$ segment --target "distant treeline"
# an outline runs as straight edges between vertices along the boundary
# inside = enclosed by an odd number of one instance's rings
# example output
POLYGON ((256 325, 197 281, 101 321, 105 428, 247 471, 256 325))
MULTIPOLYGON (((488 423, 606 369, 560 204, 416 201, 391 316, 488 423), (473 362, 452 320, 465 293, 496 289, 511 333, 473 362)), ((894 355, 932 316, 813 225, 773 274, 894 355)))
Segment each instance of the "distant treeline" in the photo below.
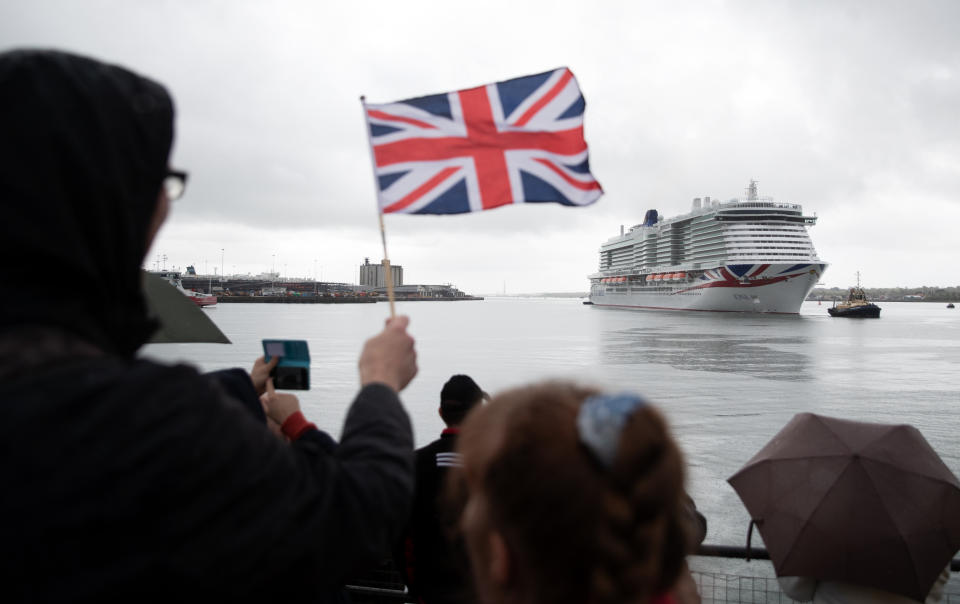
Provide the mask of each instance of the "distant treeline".
MULTIPOLYGON (((900 301, 904 300, 911 301, 919 300, 931 302, 953 302, 960 301, 960 286, 948 287, 937 287, 921 286, 923 287, 907 288, 900 287, 892 288, 864 288, 867 298, 873 300, 879 300, 900 301)), ((831 300, 835 298, 842 299, 847 296, 848 289, 835 287, 831 288, 816 288, 810 293, 810 298, 817 299, 831 300)))

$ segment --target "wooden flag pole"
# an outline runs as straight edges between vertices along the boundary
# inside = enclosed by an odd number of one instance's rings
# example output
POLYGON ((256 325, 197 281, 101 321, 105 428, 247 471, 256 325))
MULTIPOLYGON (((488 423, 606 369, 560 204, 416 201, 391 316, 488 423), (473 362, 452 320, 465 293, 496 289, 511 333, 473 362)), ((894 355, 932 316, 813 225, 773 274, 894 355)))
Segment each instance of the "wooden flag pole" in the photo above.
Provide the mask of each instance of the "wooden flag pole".
POLYGON ((384 222, 382 212, 378 212, 379 218, 380 229, 384 252, 384 256, 382 263, 385 274, 385 278, 390 308, 390 314, 391 318, 395 318, 395 303, 394 290, 392 280, 392 271, 386 245, 384 222))
POLYGON ((377 198, 377 211, 379 219, 379 224, 383 249, 383 256, 382 265, 384 270, 390 310, 390 317, 395 319, 395 301, 394 290, 392 280, 392 271, 387 249, 383 214, 380 203, 380 192, 379 185, 376 174, 376 164, 371 137, 370 130, 367 120, 367 113, 365 101, 365 96, 360 96, 361 103, 364 115, 364 125, 367 131, 368 137, 368 146, 370 151, 371 165, 373 172, 375 190, 377 198))

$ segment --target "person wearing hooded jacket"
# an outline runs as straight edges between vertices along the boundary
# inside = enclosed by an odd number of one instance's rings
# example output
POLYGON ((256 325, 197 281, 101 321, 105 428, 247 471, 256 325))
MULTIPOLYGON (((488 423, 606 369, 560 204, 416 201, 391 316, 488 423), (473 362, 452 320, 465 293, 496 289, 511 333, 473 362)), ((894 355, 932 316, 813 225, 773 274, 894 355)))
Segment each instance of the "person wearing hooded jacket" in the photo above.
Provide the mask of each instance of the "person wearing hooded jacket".
MULTIPOLYGON (((413 489, 411 425, 397 395, 416 374, 415 352, 404 316, 388 321, 384 331, 366 343, 359 361, 361 388, 347 414, 340 441, 309 437, 301 422, 290 445, 277 438, 217 382, 184 365, 166 366, 134 356, 154 328, 140 291, 140 265, 169 208, 169 196, 184 179, 167 168, 173 135, 173 103, 163 86, 120 67, 63 52, 24 49, 0 54, 0 185, 3 224, 0 248, 8 262, 0 288, 0 577, 5 601, 158 601, 195 600, 319 601, 335 593, 347 574, 388 550, 407 517, 413 489)), ((296 397, 271 391, 264 398, 268 415, 281 422, 296 414, 296 397)))

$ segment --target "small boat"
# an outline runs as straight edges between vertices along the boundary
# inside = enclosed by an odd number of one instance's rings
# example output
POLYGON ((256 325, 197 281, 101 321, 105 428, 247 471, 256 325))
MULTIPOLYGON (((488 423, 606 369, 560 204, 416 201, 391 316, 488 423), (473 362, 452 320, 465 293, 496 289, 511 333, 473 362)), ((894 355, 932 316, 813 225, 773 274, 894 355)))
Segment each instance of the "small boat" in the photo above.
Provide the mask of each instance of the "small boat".
POLYGON ((866 318, 879 318, 881 309, 880 307, 868 301, 865 293, 860 284, 860 275, 858 271, 857 276, 857 285, 851 288, 846 301, 838 303, 834 302, 834 306, 827 309, 830 316, 835 317, 866 318))
POLYGON ((179 291, 190 299, 198 306, 202 307, 215 306, 218 301, 218 296, 191 289, 187 289, 183 287, 180 273, 176 271, 162 271, 155 273, 175 287, 179 291))
POLYGON ((201 307, 214 306, 218 303, 218 299, 216 295, 209 294, 190 289, 183 289, 181 285, 181 291, 196 304, 201 307))
POLYGON ((948 303, 946 307, 946 308, 951 309, 955 308, 955 305, 952 303, 948 303))

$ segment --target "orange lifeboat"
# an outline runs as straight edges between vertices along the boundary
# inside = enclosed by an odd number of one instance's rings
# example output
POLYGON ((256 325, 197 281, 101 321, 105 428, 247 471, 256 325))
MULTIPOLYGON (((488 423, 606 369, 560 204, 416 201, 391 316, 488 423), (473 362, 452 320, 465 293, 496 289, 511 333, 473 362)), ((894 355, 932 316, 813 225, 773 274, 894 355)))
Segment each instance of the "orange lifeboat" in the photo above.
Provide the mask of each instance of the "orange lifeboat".
POLYGON ((646 276, 645 280, 646 282, 650 282, 654 280, 655 276, 651 274, 650 274, 646 276))

